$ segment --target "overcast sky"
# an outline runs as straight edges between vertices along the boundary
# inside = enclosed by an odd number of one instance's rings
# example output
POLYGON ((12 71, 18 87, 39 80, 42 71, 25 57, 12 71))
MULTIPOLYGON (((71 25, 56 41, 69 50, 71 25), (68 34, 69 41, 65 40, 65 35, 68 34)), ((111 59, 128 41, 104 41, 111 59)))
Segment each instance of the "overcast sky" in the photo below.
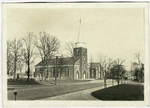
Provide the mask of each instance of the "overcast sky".
MULTIPOLYGON (((20 9, 9 9, 7 15, 7 38, 10 39, 16 38, 20 38, 26 35, 26 32, 30 31, 37 35, 41 31, 45 31, 50 34, 58 37, 61 43, 61 47, 62 53, 66 54, 63 48, 64 44, 69 41, 77 42, 78 33, 79 25, 79 20, 81 17, 81 34, 86 45, 88 50, 88 59, 90 60, 91 54, 93 58, 93 61, 98 62, 99 60, 99 54, 107 54, 107 57, 114 59, 120 58, 127 61, 124 63, 127 67, 127 69, 130 69, 130 62, 136 61, 134 54, 138 52, 141 54, 141 58, 144 63, 144 25, 143 20, 144 22, 143 9, 141 8, 85 8, 67 8, 51 9, 47 8, 43 9, 24 9, 18 8, 20 9)), ((40 59, 37 58, 37 64, 40 59)))

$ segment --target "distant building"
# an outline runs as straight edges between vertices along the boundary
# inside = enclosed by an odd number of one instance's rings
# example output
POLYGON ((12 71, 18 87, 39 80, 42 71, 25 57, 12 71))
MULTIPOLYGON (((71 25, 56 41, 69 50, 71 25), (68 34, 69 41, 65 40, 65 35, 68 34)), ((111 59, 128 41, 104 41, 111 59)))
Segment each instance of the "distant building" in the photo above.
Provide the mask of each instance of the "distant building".
POLYGON ((90 63, 90 78, 99 79, 104 78, 104 73, 100 68, 100 62, 94 62, 90 63))

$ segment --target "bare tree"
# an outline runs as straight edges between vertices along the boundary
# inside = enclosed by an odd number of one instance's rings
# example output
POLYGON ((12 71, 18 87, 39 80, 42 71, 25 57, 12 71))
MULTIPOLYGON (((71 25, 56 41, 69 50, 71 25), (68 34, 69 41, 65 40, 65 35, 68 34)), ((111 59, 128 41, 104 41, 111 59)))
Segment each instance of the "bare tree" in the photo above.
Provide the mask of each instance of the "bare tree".
POLYGON ((7 41, 7 74, 9 75, 12 70, 13 72, 13 58, 11 50, 12 42, 11 41, 7 41))
POLYGON ((72 57, 74 56, 74 52, 73 49, 75 48, 75 44, 72 42, 68 42, 65 44, 65 48, 67 52, 67 56, 72 57))
POLYGON ((34 43, 34 36, 32 32, 27 32, 27 36, 23 37, 22 39, 24 43, 24 45, 22 51, 23 56, 23 60, 26 64, 28 68, 28 72, 27 70, 28 74, 28 80, 29 82, 30 74, 30 65, 33 63, 36 56, 35 57, 34 43))
POLYGON ((107 55, 105 54, 99 54, 100 60, 99 67, 100 65, 100 76, 103 75, 104 79, 104 87, 106 87, 106 81, 108 76, 110 72, 110 68, 111 68, 114 62, 111 58, 107 58, 107 55))
POLYGON ((70 41, 71 42, 67 42, 64 47, 66 49, 67 55, 68 57, 72 57, 73 63, 73 73, 74 71, 74 53, 75 43, 70 41))
MULTIPOLYGON (((107 55, 105 55, 99 54, 100 60, 100 65, 101 75, 106 66, 107 62, 107 55)), ((103 73, 103 75, 104 75, 104 74, 103 73)))
POLYGON ((24 63, 21 58, 17 63, 17 69, 20 73, 22 78, 22 70, 24 66, 24 63))
POLYGON ((104 81, 104 87, 106 87, 106 71, 108 63, 107 60, 107 55, 105 55, 99 54, 100 60, 100 65, 99 63, 100 67, 100 77, 103 73, 104 81))
MULTIPOLYGON (((119 76, 120 72, 121 74, 122 75, 121 71, 122 73, 123 62, 124 64, 125 60, 118 59, 115 61, 117 68, 118 66, 117 74, 118 84, 119 86, 119 78, 120 74, 119 76)), ((121 76, 121 77, 122 77, 123 76, 121 76)))
POLYGON ((133 62, 134 70, 134 80, 135 78, 139 80, 139 81, 143 79, 142 78, 144 74, 142 70, 143 63, 142 62, 140 58, 140 53, 134 53, 135 57, 137 60, 137 62, 133 62))
POLYGON ((136 53, 134 54, 138 62, 139 67, 141 65, 140 54, 141 53, 136 53))
MULTIPOLYGON (((45 67, 46 64, 47 68, 47 78, 48 76, 48 59, 50 59, 57 53, 60 46, 60 42, 59 41, 55 36, 51 36, 45 32, 41 32, 40 31, 39 36, 35 42, 35 46, 36 46, 38 50, 38 54, 42 61, 43 67, 43 71, 45 67)), ((42 81, 44 76, 44 74, 43 74, 44 72, 42 72, 42 81)))
POLYGON ((11 51, 13 59, 13 63, 14 67, 13 65, 14 69, 14 80, 16 77, 17 63, 19 60, 20 58, 21 60, 21 55, 22 41, 19 39, 18 41, 16 38, 12 40, 11 49, 11 51))

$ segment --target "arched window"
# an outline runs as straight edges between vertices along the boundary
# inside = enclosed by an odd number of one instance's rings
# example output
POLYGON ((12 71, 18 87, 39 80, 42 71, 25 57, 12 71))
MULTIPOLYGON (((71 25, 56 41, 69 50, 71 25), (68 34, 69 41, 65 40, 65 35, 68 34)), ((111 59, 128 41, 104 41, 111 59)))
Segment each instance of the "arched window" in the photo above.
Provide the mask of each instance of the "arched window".
POLYGON ((69 77, 69 69, 70 68, 66 67, 66 77, 69 77))
POLYGON ((53 66, 52 71, 52 77, 55 77, 55 68, 53 66))
POLYGON ((86 55, 86 53, 85 48, 83 54, 86 55))
POLYGON ((58 77, 61 77, 60 66, 58 69, 58 77))
POLYGON ((79 79, 79 72, 77 70, 76 75, 76 79, 79 79))
POLYGON ((86 79, 86 71, 84 71, 84 75, 83 73, 84 76, 84 79, 86 79))
POLYGON ((84 63, 86 63, 86 58, 84 56, 84 63))
POLYGON ((51 71, 52 71, 51 73, 51 77, 53 77, 53 69, 53 67, 51 71))
POLYGON ((77 55, 79 55, 79 50, 77 48, 77 55))
POLYGON ((92 68, 92 73, 91 75, 93 78, 94 74, 94 70, 92 68))

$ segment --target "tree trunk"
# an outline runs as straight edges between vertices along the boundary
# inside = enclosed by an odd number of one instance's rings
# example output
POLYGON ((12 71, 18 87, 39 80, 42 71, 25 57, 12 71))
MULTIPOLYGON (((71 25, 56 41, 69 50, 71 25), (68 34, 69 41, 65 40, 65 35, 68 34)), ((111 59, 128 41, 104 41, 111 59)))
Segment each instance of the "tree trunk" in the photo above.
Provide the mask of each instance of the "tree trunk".
MULTIPOLYGON (((9 75, 10 71, 9 73, 9 69, 7 69, 7 75, 9 75)), ((8 68, 8 67, 7 66, 7 68, 8 68)))
POLYGON ((48 79, 48 63, 47 65, 47 75, 45 76, 45 80, 48 79))
POLYGON ((101 68, 100 70, 100 80, 101 78, 101 68))
POLYGON ((118 74, 117 83, 118 81, 118 87, 119 85, 119 76, 118 74))
MULTIPOLYGON (((42 81, 44 81, 44 74, 45 74, 44 70, 45 66, 43 65, 46 63, 43 63, 42 75, 42 81)), ((46 59, 42 60, 45 61, 45 60, 46 59)))
POLYGON ((15 59, 14 68, 14 79, 16 79, 16 61, 15 59))
POLYGON ((30 65, 28 60, 28 81, 29 83, 30 73, 30 65))
POLYGON ((106 89, 106 73, 105 71, 104 80, 104 86, 106 89))
POLYGON ((47 67, 47 79, 49 79, 49 74, 48 71, 49 73, 48 69, 48 65, 47 67))
POLYGON ((42 71, 42 81, 44 81, 44 75, 42 71))
POLYGON ((118 86, 119 84, 119 77, 118 79, 118 86))
POLYGON ((104 86, 106 89, 106 77, 104 77, 104 86))
POLYGON ((132 70, 131 72, 131 81, 132 79, 132 70))
POLYGON ((118 81, 118 87, 119 85, 119 67, 118 69, 117 75, 118 79, 117 77, 118 81))

